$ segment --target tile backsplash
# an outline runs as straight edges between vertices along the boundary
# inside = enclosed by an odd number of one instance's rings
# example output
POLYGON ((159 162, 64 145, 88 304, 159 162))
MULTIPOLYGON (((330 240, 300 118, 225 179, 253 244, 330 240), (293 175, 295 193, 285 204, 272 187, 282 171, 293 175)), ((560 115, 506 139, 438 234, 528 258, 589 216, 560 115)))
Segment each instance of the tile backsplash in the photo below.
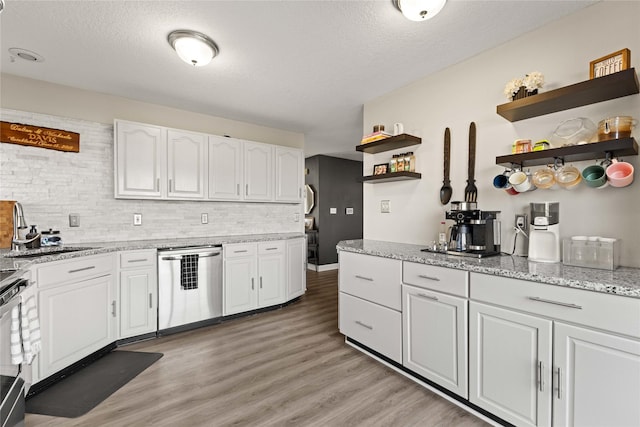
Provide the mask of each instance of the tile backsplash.
POLYGON ((303 232, 303 205, 264 203, 164 201, 114 199, 113 125, 0 108, 0 117, 2 121, 67 130, 80 133, 80 153, 71 153, 4 143, 0 143, 0 200, 16 200, 22 204, 27 224, 36 224, 40 231, 51 228, 60 231, 64 242, 73 243, 210 236, 291 232, 303 232), (69 227, 69 214, 79 214, 80 227, 69 227), (142 226, 133 226, 133 213, 142 213, 142 226), (208 213, 208 224, 201 224, 201 213, 208 213))

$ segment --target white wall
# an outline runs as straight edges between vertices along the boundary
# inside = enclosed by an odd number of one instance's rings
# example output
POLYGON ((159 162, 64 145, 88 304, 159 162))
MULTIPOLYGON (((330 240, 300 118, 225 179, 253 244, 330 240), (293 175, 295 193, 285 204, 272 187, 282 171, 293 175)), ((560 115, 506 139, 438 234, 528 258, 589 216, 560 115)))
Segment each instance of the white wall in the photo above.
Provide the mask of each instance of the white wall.
POLYGON ((4 143, 0 143, 0 200, 17 200, 22 204, 28 224, 37 224, 40 231, 51 228, 60 230, 65 243, 81 243, 212 236, 262 233, 303 232, 303 221, 294 219, 303 217, 302 205, 261 203, 199 202, 135 200, 114 200, 113 124, 105 124, 83 120, 0 108, 0 120, 65 130, 80 133, 80 153, 70 153, 4 143), (80 228, 69 228, 67 218, 70 213, 80 214, 80 228), (133 213, 143 213, 143 226, 132 226, 133 213), (200 220, 201 213, 209 213, 209 224, 203 225, 200 220))
MULTIPOLYGON (((445 127, 450 127, 452 136, 451 178, 454 191, 452 200, 463 200, 467 176, 468 127, 472 120, 477 126, 476 182, 479 209, 502 211, 502 250, 512 252, 514 213, 529 212, 529 202, 560 201, 560 223, 561 237, 586 234, 622 238, 622 265, 640 267, 640 176, 636 172, 636 182, 629 187, 595 190, 583 185, 575 190, 539 190, 514 197, 492 187, 492 178, 504 170, 495 164, 496 156, 510 154, 513 140, 523 138, 535 141, 549 137, 562 121, 576 117, 588 117, 595 123, 609 116, 630 115, 640 119, 640 96, 635 95, 512 123, 497 115, 495 106, 507 102, 502 90, 508 81, 532 71, 541 71, 546 78, 545 91, 587 80, 590 61, 623 48, 631 49, 631 67, 640 68, 640 28, 636 19, 640 14, 640 1, 601 2, 507 43, 365 104, 364 111, 363 133, 369 133, 373 125, 380 123, 391 129, 394 122, 404 122, 405 132, 422 137, 422 145, 414 148, 417 158, 417 171, 422 173, 421 180, 364 185, 364 238, 369 239, 424 244, 436 239, 438 226, 447 208, 440 205, 439 192, 443 177, 443 137, 445 127), (380 200, 391 200, 391 213, 380 214, 380 200)), ((374 164, 384 163, 395 153, 403 150, 364 156, 364 174, 369 175, 374 164)), ((639 171, 640 163, 637 156, 625 158, 639 171)), ((574 163, 580 170, 592 161, 574 163)), ((523 254, 526 247, 519 243, 517 253, 523 254)))

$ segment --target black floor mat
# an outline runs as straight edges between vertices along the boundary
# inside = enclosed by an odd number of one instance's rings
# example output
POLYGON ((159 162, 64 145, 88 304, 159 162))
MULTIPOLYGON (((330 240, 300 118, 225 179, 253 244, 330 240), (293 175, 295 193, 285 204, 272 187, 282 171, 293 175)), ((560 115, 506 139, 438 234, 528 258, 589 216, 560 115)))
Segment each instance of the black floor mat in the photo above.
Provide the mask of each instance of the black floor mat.
POLYGON ((26 412, 28 413, 70 418, 78 417, 88 412, 164 355, 160 353, 153 353, 126 351, 112 351, 96 361, 41 392, 29 398, 26 402, 26 412))

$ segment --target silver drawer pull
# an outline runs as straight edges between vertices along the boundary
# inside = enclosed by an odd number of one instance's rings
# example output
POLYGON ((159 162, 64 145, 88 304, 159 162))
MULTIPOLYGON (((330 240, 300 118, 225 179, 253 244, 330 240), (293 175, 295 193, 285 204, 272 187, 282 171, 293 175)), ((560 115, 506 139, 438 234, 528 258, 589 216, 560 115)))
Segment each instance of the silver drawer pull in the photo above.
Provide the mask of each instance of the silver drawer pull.
POLYGON ((436 277, 423 275, 418 275, 418 277, 429 280, 436 281, 440 281, 440 279, 436 277))
POLYGON ((149 308, 152 309, 153 307, 153 297, 152 293, 149 293, 149 308))
POLYGON ((544 391, 543 372, 543 363, 544 362, 540 361, 538 363, 538 377, 539 387, 539 391, 542 392, 544 391))
POLYGON ((421 293, 418 293, 420 294, 416 294, 420 297, 432 300, 438 301, 438 298, 434 296, 429 295, 421 293))
POLYGON ((111 305, 112 305, 112 313, 111 313, 113 317, 116 317, 116 301, 114 300, 111 305))
POLYGON ((561 396, 561 371, 559 367, 556 369, 557 377, 557 398, 559 399, 563 398, 561 396))
POLYGON ((371 278, 358 275, 355 275, 356 278, 364 280, 373 282, 374 280, 371 278))
POLYGON ((146 259, 134 259, 126 261, 129 263, 131 263, 144 262, 149 260, 145 258, 146 259))
POLYGON ((370 330, 373 330, 373 326, 371 326, 359 321, 355 321, 355 323, 370 330))
POLYGON ((583 307, 582 306, 570 303, 567 303, 550 300, 545 299, 538 297, 533 297, 531 296, 526 298, 533 301, 540 302, 557 305, 565 307, 577 309, 582 309, 583 307))
POLYGON ((279 248, 275 247, 272 247, 264 249, 268 251, 272 250, 276 250, 279 248))
POLYGON ((235 250, 234 253, 244 253, 248 252, 248 250, 235 250))
POLYGON ((90 266, 86 267, 72 270, 70 270, 67 272, 70 274, 85 271, 90 270, 96 268, 95 266, 90 266))

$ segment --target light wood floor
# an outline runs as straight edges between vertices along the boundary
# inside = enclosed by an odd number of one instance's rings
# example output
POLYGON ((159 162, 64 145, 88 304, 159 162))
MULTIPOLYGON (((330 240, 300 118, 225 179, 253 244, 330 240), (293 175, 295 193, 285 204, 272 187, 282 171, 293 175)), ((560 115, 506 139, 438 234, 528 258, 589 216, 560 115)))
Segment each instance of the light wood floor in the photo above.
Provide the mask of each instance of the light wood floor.
POLYGON ((300 300, 282 309, 231 321, 217 325, 127 346, 122 349, 165 353, 161 359, 83 417, 70 419, 27 414, 26 426, 297 426, 479 426, 487 424, 347 345, 337 328, 337 271, 308 272, 308 292, 300 300))

